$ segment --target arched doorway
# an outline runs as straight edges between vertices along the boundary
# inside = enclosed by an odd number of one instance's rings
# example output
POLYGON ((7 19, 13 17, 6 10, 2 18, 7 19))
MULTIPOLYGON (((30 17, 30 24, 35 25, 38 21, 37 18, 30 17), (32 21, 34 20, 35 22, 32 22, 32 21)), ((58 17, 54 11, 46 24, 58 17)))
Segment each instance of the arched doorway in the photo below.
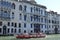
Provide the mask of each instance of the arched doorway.
POLYGON ((3 35, 6 35, 6 30, 7 28, 4 24, 3 29, 3 35))

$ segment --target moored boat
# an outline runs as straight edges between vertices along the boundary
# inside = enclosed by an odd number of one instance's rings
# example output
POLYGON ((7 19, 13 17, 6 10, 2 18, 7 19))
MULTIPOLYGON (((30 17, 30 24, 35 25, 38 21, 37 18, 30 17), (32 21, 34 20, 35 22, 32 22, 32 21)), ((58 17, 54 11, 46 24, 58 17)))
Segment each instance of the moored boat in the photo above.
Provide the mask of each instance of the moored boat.
POLYGON ((16 36, 16 38, 45 38, 46 36, 46 35, 42 33, 38 33, 30 34, 26 33, 28 34, 21 34, 16 36))

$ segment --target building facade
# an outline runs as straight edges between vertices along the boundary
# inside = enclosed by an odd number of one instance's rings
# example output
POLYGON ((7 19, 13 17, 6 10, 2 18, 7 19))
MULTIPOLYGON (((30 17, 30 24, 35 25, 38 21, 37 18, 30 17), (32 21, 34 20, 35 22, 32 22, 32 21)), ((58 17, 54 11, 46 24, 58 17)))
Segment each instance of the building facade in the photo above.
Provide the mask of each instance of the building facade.
POLYGON ((58 18, 60 18, 59 14, 56 13, 58 12, 50 11, 48 13, 48 33, 60 33, 59 31, 60 31, 59 23, 60 19, 58 18))
POLYGON ((60 18, 59 20, 60 16, 60 15, 55 12, 52 11, 48 12, 45 10, 47 9, 46 6, 40 5, 35 2, 35 0, 0 0, 0 33, 1 35, 5 35, 9 34, 7 35, 11 34, 15 34, 28 33, 36 33, 40 32, 45 33, 60 33, 60 26, 59 28, 60 24, 59 26, 60 18), (56 31, 56 29, 57 29, 57 30, 56 31))

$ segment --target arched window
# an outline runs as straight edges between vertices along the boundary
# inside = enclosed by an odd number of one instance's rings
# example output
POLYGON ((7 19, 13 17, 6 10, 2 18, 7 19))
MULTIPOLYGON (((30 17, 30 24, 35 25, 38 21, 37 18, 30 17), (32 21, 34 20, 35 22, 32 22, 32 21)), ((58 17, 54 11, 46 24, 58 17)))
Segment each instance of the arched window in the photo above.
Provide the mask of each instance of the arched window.
POLYGON ((12 3, 12 8, 15 9, 15 3, 12 3))
POLYGON ((22 5, 19 5, 19 10, 22 10, 22 5))

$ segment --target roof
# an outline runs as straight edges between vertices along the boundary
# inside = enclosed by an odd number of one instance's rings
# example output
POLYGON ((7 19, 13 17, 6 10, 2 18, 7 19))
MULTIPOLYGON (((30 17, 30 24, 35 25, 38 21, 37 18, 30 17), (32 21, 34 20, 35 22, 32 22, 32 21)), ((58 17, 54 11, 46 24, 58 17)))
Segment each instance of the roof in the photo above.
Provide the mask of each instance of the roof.
POLYGON ((32 3, 29 1, 20 1, 18 2, 28 3, 32 5, 36 6, 47 9, 46 6, 41 5, 36 3, 32 3))

